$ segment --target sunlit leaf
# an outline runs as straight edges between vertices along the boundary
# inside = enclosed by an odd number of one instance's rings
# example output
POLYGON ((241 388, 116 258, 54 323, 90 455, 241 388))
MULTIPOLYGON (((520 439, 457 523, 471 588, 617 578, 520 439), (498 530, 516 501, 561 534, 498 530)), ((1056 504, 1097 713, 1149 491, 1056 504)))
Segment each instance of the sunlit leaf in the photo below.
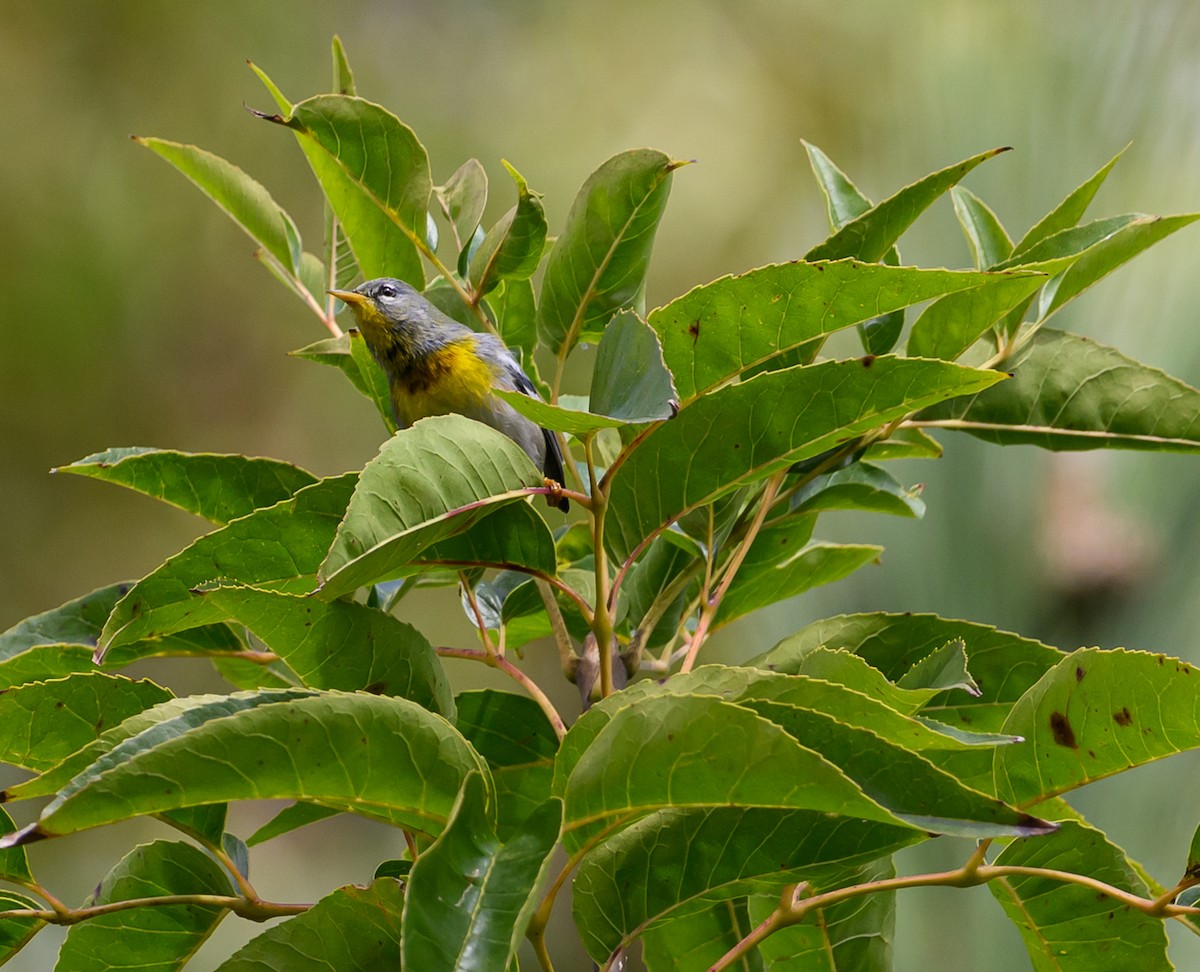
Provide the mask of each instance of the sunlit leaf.
POLYGON ((266 646, 279 655, 307 686, 401 696, 448 717, 453 715, 453 702, 447 678, 428 640, 417 629, 379 610, 346 601, 328 603, 306 597, 244 587, 218 587, 205 593, 204 599, 215 601, 227 615, 250 629, 266 646))
POLYGON ((1169 755, 1200 747, 1200 671, 1177 659, 1143 652, 1091 648, 1074 651, 1045 674, 1013 707, 1005 723, 1005 731, 1025 737, 1026 745, 996 753, 995 771, 998 791, 1004 799, 1026 806, 1090 782, 1169 755))
POLYGON ((390 438, 363 470, 319 575, 320 595, 330 600, 364 585, 393 577, 431 545, 470 528, 495 506, 522 500, 525 488, 543 486, 543 477, 520 447, 501 432, 457 414, 425 418, 390 438))
POLYGON ((636 423, 669 419, 678 409, 677 395, 671 375, 664 362, 662 350, 656 332, 632 310, 622 310, 614 315, 599 343, 591 385, 590 411, 636 423))
POLYGON ((966 271, 929 270, 840 260, 828 263, 795 262, 758 268, 737 276, 724 277, 694 289, 650 313, 647 320, 660 337, 664 359, 673 376, 682 402, 686 403, 702 393, 794 349, 809 345, 801 360, 812 360, 816 339, 883 313, 963 290, 1010 286, 1012 278, 966 271))
POLYGON ((808 252, 804 258, 809 261, 850 257, 869 262, 879 261, 923 211, 979 164, 1008 150, 1001 148, 985 152, 933 173, 902 189, 892 196, 849 220, 828 239, 808 252))
POLYGON ((430 834, 441 832, 467 772, 488 770, 461 736, 442 718, 405 699, 356 693, 265 690, 207 698, 121 742, 73 778, 43 810, 38 822, 19 832, 16 843, 69 833, 134 816, 194 805, 245 799, 303 799, 341 810, 364 814, 430 834), (303 753, 303 759, 292 759, 288 753, 303 753))
POLYGON ((410 128, 384 108, 359 98, 340 95, 319 95, 294 105, 287 117, 266 114, 261 117, 293 129, 352 248, 364 277, 395 276, 422 289, 424 276, 416 242, 425 238, 428 205, 432 190, 427 153, 410 128))
POLYGON ((1085 213, 1088 206, 1114 166, 1127 149, 1123 149, 1087 180, 1074 190, 1058 205, 1030 229, 1015 247, 1014 254, 1020 256, 1044 239, 1065 229, 1075 226, 1085 213))
POLYGON ((252 847, 313 823, 338 815, 341 811, 337 809, 298 801, 285 807, 265 824, 258 828, 246 841, 247 846, 252 847))
POLYGON ((917 416, 922 426, 958 429, 999 444, 1033 444, 1052 451, 1112 448, 1183 452, 1200 452, 1200 391, 1156 369, 1127 357, 1115 349, 1069 333, 1042 328, 1007 366, 1016 376, 1001 386, 935 406, 917 416))
POLYGON ((488 293, 503 279, 528 279, 537 270, 545 245, 547 230, 547 223, 540 195, 529 190, 526 180, 509 163, 503 162, 505 167, 516 183, 519 201, 490 229, 470 260, 469 277, 476 294, 488 293))
POLYGON ((134 141, 150 149, 176 168, 206 194, 254 240, 276 259, 281 266, 295 275, 299 274, 302 248, 299 232, 290 216, 276 203, 267 190, 238 167, 211 153, 194 146, 160 139, 134 136, 134 141))
POLYGON ((215 602, 207 602, 196 590, 203 585, 215 583, 241 584, 303 594, 315 587, 317 569, 326 554, 356 483, 355 473, 319 481, 274 506, 259 510, 203 537, 134 585, 112 610, 99 642, 104 649, 224 620, 223 613, 215 602))
POLYGON ((930 403, 993 384, 1001 375, 939 362, 886 358, 857 361, 835 361, 761 374, 751 380, 725 387, 684 407, 676 418, 652 431, 632 454, 613 481, 606 539, 625 555, 652 531, 744 484, 758 480, 801 459, 809 458, 930 403))
POLYGON ((640 310, 652 243, 669 194, 672 171, 680 165, 664 154, 647 148, 617 154, 597 169, 582 186, 572 206, 563 229, 547 261, 540 292, 538 329, 541 340, 562 357, 581 341, 596 341, 612 314, 625 307, 640 310))
POLYGON ((950 191, 955 213, 970 246, 976 269, 986 269, 1006 260, 1012 253, 1014 244, 994 212, 977 196, 961 186, 954 186, 950 191))
MULTIPOLYGON (((1167 942, 1163 919, 1142 912, 1091 887, 1033 874, 1014 874, 989 881, 987 885, 1021 935, 1035 972, 1094 972, 1098 969, 1171 969, 1166 952, 1167 942)), ((1082 874, 1125 891, 1144 896, 1148 892, 1121 850, 1091 827, 1068 821, 1052 836, 1014 841, 998 855, 994 865, 1052 869, 1082 874)))
POLYGON ((807 654, 821 647, 852 650, 894 682, 902 678, 919 661, 955 639, 961 638, 966 647, 969 668, 982 693, 976 699, 959 692, 938 695, 921 711, 950 723, 981 730, 1000 730, 1013 703, 1064 657, 1063 653, 1041 643, 985 625, 922 614, 871 613, 839 616, 815 622, 747 663, 779 672, 803 671, 807 654))
POLYGON ((810 544, 795 552, 790 552, 793 530, 786 525, 776 529, 763 530, 755 540, 721 603, 719 621, 723 624, 773 603, 798 595, 810 589, 842 579, 861 567, 877 560, 883 549, 879 546, 823 543, 810 544))
POLYGON ((316 477, 294 465, 273 459, 244 457, 240 455, 194 454, 140 447, 110 449, 56 468, 55 472, 76 474, 122 485, 203 517, 217 524, 222 524, 283 500, 316 481, 316 477))
POLYGON ((147 679, 136 681, 120 676, 89 672, 12 688, 0 695, 0 761, 36 771, 47 769, 92 741, 104 731, 128 717, 172 697, 172 693, 147 679))

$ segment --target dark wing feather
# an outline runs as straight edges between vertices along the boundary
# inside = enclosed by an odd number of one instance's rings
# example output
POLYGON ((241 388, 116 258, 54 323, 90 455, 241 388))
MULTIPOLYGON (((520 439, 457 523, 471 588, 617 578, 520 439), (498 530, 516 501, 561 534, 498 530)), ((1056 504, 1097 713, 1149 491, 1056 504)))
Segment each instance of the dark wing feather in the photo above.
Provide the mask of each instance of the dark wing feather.
MULTIPOLYGON (((557 435, 543 426, 542 431, 545 442, 545 455, 543 465, 543 475, 561 485, 565 484, 564 460, 557 435)), ((530 380, 514 361, 509 370, 515 389, 523 394, 535 399, 541 400, 541 396, 530 380)), ((548 496, 548 502, 565 513, 569 510, 569 501, 561 497, 556 501, 548 496)))

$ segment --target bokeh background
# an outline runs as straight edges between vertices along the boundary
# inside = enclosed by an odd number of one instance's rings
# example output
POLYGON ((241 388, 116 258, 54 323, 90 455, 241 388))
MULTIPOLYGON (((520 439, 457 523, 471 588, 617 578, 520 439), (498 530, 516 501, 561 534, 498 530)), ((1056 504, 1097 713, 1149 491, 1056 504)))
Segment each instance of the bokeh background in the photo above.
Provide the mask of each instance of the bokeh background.
MULTIPOLYGON (((1095 215, 1200 209, 1200 6, 1189 0, 1104 5, 1082 0, 792 2, 461 0, 187 4, 0 0, 0 85, 7 95, 0 168, 0 628, 113 580, 141 576, 203 531, 199 521, 129 493, 47 470, 112 445, 144 445, 277 456, 327 475, 363 465, 384 434, 370 409, 333 370, 287 358, 286 352, 323 336, 313 318, 251 258, 252 244, 175 171, 128 139, 138 133, 194 142, 241 165, 270 188, 316 246, 321 199, 289 135, 254 119, 241 106, 271 107, 244 61, 259 63, 294 100, 328 88, 330 36, 342 35, 363 94, 397 112, 426 143, 438 182, 471 155, 483 161, 494 183, 489 221, 512 204, 501 156, 543 193, 553 233, 586 175, 613 152, 645 144, 700 163, 679 171, 657 245, 648 294, 651 306, 722 274, 799 256, 826 233, 823 204, 808 171, 801 138, 821 146, 876 200, 932 170, 998 144, 1016 147, 967 178, 1017 235, 1116 152, 1132 143, 1095 203, 1095 215)), ((926 610, 996 624, 1069 648, 1087 644, 1155 649, 1200 662, 1200 463, 1195 458, 1108 453, 1063 458, 945 435, 946 458, 898 470, 926 487, 923 522, 829 518, 823 536, 886 543, 882 564, 726 632, 726 656, 745 657, 818 616, 849 610, 926 610)), ((1063 313, 1058 321, 1200 385, 1200 236, 1192 227, 1114 275, 1063 313)), ((1097 823, 1167 884, 1180 873, 1200 802, 1199 763, 1186 755, 1089 789, 1077 802, 1097 823)), ((897 968, 978 972, 1025 967, 1021 944, 983 888, 973 892, 910 892, 900 899, 897 968)), ((395 837, 380 827, 319 824, 255 859, 255 881, 268 896, 310 898, 340 882, 364 882, 395 837)), ((59 895, 77 902, 133 841, 170 834, 141 823, 33 849, 59 895)), ((945 200, 901 240, 906 263, 965 267, 969 253, 945 200)), ((428 601, 415 621, 436 641, 469 640, 452 598, 428 601)), ((255 930, 230 921, 192 966, 207 970, 255 930)), ((953 865, 963 847, 935 842, 901 860, 906 870, 953 865)), ((188 692, 216 685, 204 668, 174 664, 151 673, 188 692)), ((20 971, 51 968, 52 929, 9 966, 20 971)), ((1200 967, 1198 942, 1172 929, 1172 954, 1180 968, 1200 967)), ((250 806, 233 818, 244 837, 269 810, 250 806)))

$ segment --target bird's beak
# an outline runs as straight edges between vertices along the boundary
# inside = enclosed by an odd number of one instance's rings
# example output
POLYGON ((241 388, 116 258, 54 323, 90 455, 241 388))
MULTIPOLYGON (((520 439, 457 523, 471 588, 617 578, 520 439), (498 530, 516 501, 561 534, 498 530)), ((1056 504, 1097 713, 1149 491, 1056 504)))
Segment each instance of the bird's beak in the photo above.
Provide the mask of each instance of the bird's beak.
POLYGON ((326 292, 351 306, 368 304, 368 298, 355 291, 332 290, 326 292))

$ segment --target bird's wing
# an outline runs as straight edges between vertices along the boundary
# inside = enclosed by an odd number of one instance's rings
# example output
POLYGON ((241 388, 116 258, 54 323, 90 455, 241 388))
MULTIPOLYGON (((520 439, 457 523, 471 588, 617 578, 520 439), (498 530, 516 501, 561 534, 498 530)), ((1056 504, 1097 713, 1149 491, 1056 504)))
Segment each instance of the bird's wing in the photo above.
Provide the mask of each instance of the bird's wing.
MULTIPOLYGON (((548 429, 542 428, 546 448, 543 466, 543 474, 561 484, 565 483, 564 459, 557 435, 548 429)), ((510 354, 504 366, 514 390, 540 401, 542 397, 528 377, 510 354)))

